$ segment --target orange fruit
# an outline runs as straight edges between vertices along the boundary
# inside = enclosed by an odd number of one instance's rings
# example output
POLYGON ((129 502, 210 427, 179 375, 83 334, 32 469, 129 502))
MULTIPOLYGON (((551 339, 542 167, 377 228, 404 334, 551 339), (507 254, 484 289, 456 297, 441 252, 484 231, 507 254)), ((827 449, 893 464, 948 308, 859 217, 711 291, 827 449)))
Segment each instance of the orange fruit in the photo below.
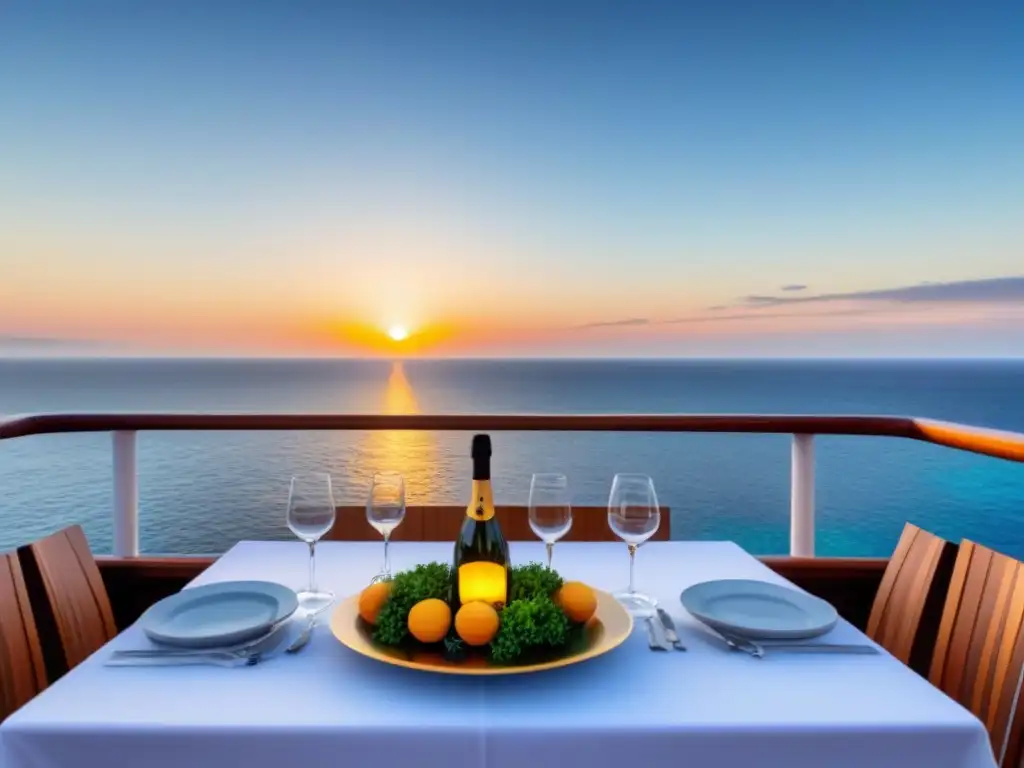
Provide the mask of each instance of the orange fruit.
POLYGON ((562 609, 571 622, 583 623, 589 620, 595 612, 597 607, 597 599, 593 589, 581 582, 565 582, 555 595, 554 600, 562 609))
POLYGON ((451 626, 451 611, 447 603, 439 599, 431 598, 416 603, 409 612, 407 623, 410 632, 419 642, 430 643, 437 642, 443 639, 451 626))
POLYGON ((375 625, 379 612, 390 596, 391 582, 377 582, 365 588, 359 596, 358 611, 361 618, 371 625, 375 625))
POLYGON ((499 626, 499 617, 497 612, 490 604, 480 601, 474 601, 461 606, 455 617, 455 629, 460 638, 470 646, 481 646, 490 642, 497 633, 499 626))

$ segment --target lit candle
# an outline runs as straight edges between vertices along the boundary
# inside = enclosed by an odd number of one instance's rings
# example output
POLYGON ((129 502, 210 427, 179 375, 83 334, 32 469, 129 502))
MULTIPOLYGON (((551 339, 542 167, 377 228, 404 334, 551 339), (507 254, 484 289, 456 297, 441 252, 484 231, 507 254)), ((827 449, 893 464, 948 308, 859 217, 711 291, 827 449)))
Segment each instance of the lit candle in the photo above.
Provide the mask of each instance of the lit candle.
POLYGON ((497 563, 485 561, 476 561, 460 565, 458 572, 458 582, 459 602, 463 604, 475 601, 482 601, 493 605, 506 603, 507 593, 507 572, 505 567, 497 563))

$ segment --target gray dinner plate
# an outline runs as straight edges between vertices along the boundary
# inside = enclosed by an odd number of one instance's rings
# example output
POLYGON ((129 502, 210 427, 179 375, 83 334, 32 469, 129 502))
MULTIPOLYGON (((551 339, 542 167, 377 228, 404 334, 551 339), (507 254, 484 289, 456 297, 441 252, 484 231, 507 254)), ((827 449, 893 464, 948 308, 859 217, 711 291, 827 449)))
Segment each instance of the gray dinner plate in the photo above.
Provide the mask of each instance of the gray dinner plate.
POLYGON ((698 620, 719 631, 752 639, 803 639, 817 637, 831 630, 839 619, 834 607, 821 599, 803 592, 768 582, 742 579, 723 579, 696 584, 683 591, 680 600, 684 608, 698 620))
POLYGON ((234 581, 215 583, 189 588, 168 597, 150 607, 140 618, 139 623, 146 635, 155 642, 187 648, 201 648, 227 646, 258 637, 293 614, 298 608, 297 596, 293 590, 277 583, 260 581, 234 581))

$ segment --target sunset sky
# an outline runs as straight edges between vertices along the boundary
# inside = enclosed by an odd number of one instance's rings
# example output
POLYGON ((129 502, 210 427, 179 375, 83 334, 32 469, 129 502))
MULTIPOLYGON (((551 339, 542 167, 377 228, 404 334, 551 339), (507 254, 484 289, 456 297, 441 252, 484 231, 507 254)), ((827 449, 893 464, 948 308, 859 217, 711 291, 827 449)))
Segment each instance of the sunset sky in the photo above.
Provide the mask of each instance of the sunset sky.
POLYGON ((843 3, 748 0, 717 2, 290 2, 37 0, 0 4, 0 354, 487 355, 1022 355, 1024 344, 1024 3, 867 0, 843 3), (401 343, 387 336, 398 325, 409 331, 401 343))

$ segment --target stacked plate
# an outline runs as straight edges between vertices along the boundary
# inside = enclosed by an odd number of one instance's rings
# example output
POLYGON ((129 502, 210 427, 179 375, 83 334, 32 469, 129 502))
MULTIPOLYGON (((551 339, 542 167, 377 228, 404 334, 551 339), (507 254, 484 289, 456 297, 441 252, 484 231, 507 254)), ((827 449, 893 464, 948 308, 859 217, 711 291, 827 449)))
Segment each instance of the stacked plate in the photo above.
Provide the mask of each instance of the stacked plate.
POLYGON ((723 635, 752 640, 790 640, 814 638, 829 632, 838 621, 838 615, 834 607, 821 599, 803 592, 767 582, 741 579, 724 579, 697 584, 682 592, 680 599, 684 608, 697 619, 723 635))
POLYGON ((246 642, 267 634, 294 614, 299 605, 294 591, 277 583, 258 581, 234 581, 216 583, 185 589, 151 606, 140 618, 139 623, 146 635, 154 642, 185 648, 217 648, 246 642))

